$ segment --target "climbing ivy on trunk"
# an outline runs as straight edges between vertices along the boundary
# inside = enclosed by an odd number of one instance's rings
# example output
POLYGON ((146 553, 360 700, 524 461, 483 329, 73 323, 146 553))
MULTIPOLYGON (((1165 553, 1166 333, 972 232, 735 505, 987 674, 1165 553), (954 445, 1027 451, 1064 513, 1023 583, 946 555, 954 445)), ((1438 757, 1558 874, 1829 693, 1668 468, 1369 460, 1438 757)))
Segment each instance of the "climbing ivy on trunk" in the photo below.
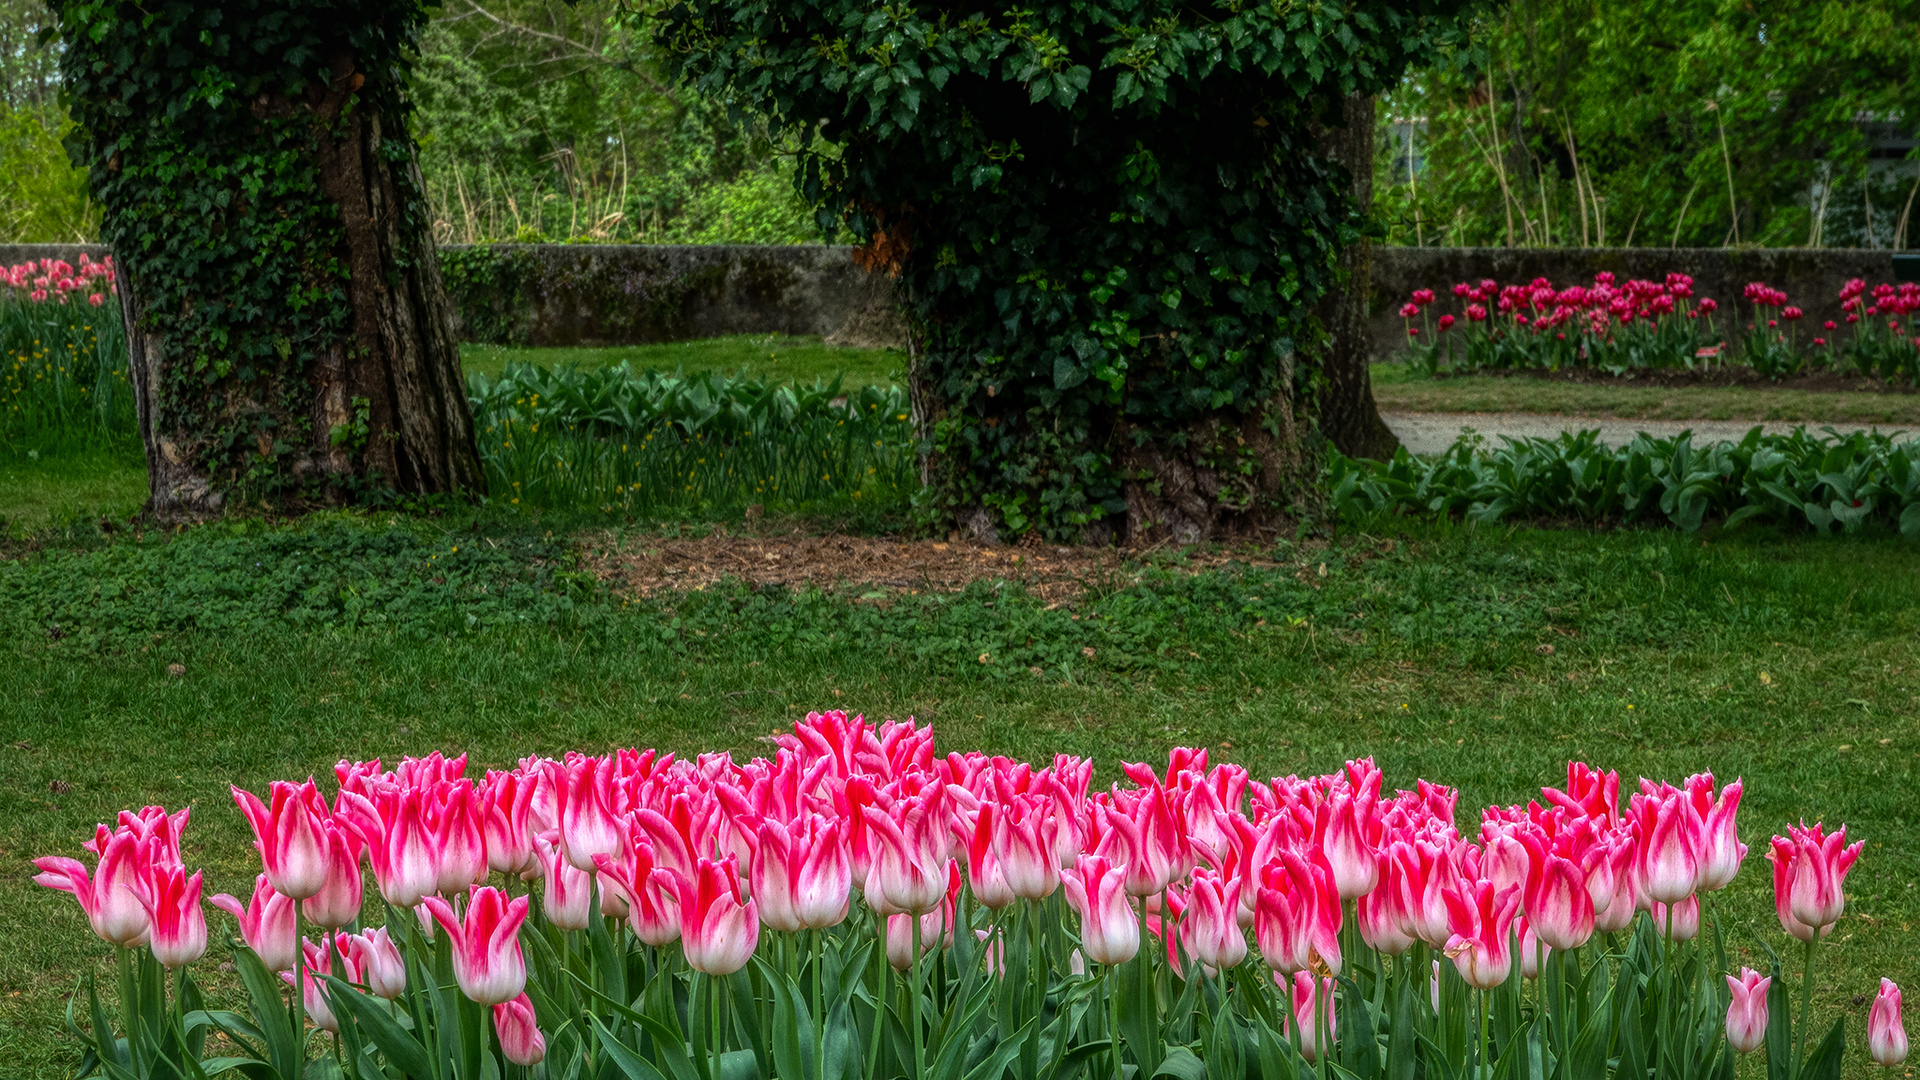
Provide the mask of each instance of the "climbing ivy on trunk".
POLYGON ((103 208, 103 236, 118 261, 142 431, 152 480, 151 509, 161 517, 204 517, 241 498, 283 508, 409 492, 479 490, 482 479, 410 137, 404 90, 412 48, 425 22, 424 5, 408 0, 246 0, 217 4, 56 0, 62 75, 76 129, 69 146, 103 208))
POLYGON ((1026 9, 912 0, 877 6, 856 0, 679 0, 651 17, 657 38, 682 78, 812 136, 798 181, 826 227, 843 223, 864 241, 863 257, 899 277, 918 329, 912 377, 930 456, 923 506, 930 519, 998 536, 1036 531, 1049 538, 1196 537, 1272 527, 1316 505, 1321 442, 1314 432, 1312 386, 1327 335, 1313 311, 1336 282, 1336 255, 1362 233, 1345 172, 1318 151, 1347 94, 1374 92, 1460 36, 1469 0, 1181 3, 1170 0, 1069 0, 1026 9))

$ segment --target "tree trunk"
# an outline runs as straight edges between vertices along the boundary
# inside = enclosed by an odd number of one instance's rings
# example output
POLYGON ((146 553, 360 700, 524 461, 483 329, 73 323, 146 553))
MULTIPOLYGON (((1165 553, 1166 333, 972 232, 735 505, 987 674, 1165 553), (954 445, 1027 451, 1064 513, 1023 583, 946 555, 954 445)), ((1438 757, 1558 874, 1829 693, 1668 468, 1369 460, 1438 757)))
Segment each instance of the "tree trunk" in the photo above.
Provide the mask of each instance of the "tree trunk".
MULTIPOLYGON (((1213 417, 1190 427, 1176 446, 1171 440, 1132 445, 1122 460, 1131 479, 1124 487, 1126 540, 1135 546, 1167 540, 1183 544, 1212 539, 1269 538, 1294 518, 1317 516, 1318 472, 1324 456, 1309 452, 1304 438, 1307 432, 1291 395, 1293 361, 1282 360, 1289 370, 1281 383, 1283 389, 1234 425, 1213 417)), ((1123 430, 1114 441, 1127 446, 1134 441, 1123 430)))
MULTIPOLYGON (((1371 240, 1364 238, 1341 253, 1338 266, 1344 281, 1322 304, 1322 318, 1332 336, 1324 366, 1325 381, 1319 404, 1320 429, 1334 447, 1347 457, 1389 459, 1401 443, 1381 417, 1371 391, 1369 360, 1371 344, 1367 331, 1367 307, 1370 290, 1371 240)), ((1329 157, 1345 166, 1352 175, 1352 199, 1363 214, 1370 211, 1373 186, 1375 103, 1371 96, 1351 95, 1343 103, 1344 127, 1328 129, 1322 142, 1329 157)))
MULTIPOLYGON (((107 241, 114 250, 137 414, 150 474, 148 513, 162 523, 204 519, 240 505, 283 511, 409 495, 483 492, 485 480, 406 114, 401 77, 424 16, 417 5, 377 0, 318 10, 289 2, 244 12, 222 32, 254 47, 227 51, 224 38, 144 26, 128 12, 72 10, 66 63, 107 241), (319 53, 325 69, 290 72, 279 65, 303 48, 319 53), (216 71, 230 88, 215 95, 190 90, 216 71), (124 97, 115 79, 144 79, 153 89, 124 97), (176 41, 171 50, 147 47, 160 38, 176 41)), ((193 19, 190 7, 160 20, 193 19)))

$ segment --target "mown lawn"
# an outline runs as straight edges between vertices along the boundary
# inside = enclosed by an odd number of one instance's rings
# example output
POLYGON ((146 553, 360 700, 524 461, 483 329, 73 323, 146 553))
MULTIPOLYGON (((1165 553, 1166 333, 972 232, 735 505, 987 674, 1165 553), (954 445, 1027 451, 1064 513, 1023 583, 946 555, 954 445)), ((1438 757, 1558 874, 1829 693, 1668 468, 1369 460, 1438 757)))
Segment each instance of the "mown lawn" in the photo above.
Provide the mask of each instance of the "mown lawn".
POLYGON ((1626 384, 1590 385, 1519 376, 1469 375, 1435 379, 1418 373, 1405 364, 1372 364, 1372 383, 1376 400, 1383 410, 1422 412, 1509 412, 1633 419, 1841 422, 1920 426, 1920 394, 1831 391, 1758 387, 1662 387, 1626 384))
POLYGON ((460 347, 465 372, 496 378, 511 360, 551 367, 596 367, 627 363, 636 370, 741 372, 804 383, 843 377, 847 386, 894 384, 903 381, 907 357, 901 350, 832 347, 818 337, 775 335, 740 335, 675 343, 597 348, 516 348, 470 344, 460 347))
POLYGON ((116 449, 9 452, 0 448, 0 540, 41 532, 57 524, 83 518, 95 519, 103 515, 120 522, 139 510, 148 496, 145 460, 138 446, 116 449))
MULTIPOLYGON (((1275 549, 1280 565, 1187 575, 1164 553, 1157 568, 1095 582, 1077 603, 1052 607, 1005 587, 945 596, 727 589, 623 603, 574 570, 565 538, 447 521, 331 516, 288 529, 242 524, 41 550, 0 564, 0 1033, 8 1075, 56 1076, 74 1061, 61 1021, 65 995, 109 960, 70 898, 30 885, 32 855, 77 854, 93 823, 141 803, 195 806, 187 859, 208 869, 209 891, 243 891, 255 863, 226 787, 329 772, 336 759, 471 750, 477 768, 532 754, 633 745, 762 752, 762 739, 812 708, 933 721, 946 749, 982 749, 1038 759, 1060 750, 1099 758, 1098 784, 1118 779, 1118 760, 1162 760, 1172 744, 1202 745, 1263 775, 1322 772, 1372 753, 1397 787, 1421 776, 1461 786, 1464 828, 1487 801, 1524 801, 1580 757, 1634 777, 1745 776, 1741 832, 1754 849, 1734 887, 1717 899, 1733 950, 1756 967, 1785 942, 1772 911, 1765 836, 1800 818, 1846 824, 1869 848, 1850 881, 1848 915, 1822 955, 1815 999, 1823 1013, 1850 1017, 1848 1074, 1864 1077, 1864 1021, 1877 977, 1920 977, 1912 930, 1920 909, 1920 815, 1912 797, 1920 748, 1920 582, 1914 546, 1896 541, 1425 527, 1275 549)), ((202 967, 218 981, 219 946, 202 967)))

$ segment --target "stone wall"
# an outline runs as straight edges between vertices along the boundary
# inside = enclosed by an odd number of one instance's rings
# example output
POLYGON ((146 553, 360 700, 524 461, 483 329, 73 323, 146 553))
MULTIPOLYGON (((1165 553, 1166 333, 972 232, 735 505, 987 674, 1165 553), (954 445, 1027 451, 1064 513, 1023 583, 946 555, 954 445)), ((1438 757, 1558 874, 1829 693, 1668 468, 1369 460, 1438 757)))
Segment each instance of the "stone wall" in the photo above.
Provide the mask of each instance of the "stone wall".
POLYGON ((1380 247, 1373 252, 1369 326, 1375 359, 1389 359, 1405 339, 1405 325, 1396 312, 1415 288, 1432 288, 1446 302, 1441 311, 1456 310, 1449 291, 1456 282, 1494 279, 1503 285, 1524 283, 1543 276, 1559 287, 1590 284, 1596 273, 1610 271, 1623 281, 1635 277, 1661 281, 1669 271, 1693 276, 1696 296, 1716 298, 1723 311, 1731 310, 1748 282, 1762 281, 1782 290, 1814 320, 1839 319, 1838 291, 1849 278, 1864 278, 1870 285, 1895 280, 1892 252, 1851 249, 1548 249, 1380 247))
MULTIPOLYGON (((853 346, 898 345, 904 343, 904 324, 894 306, 891 280, 855 267, 848 246, 670 245, 453 245, 441 248, 442 271, 455 309, 456 330, 463 341, 535 346, 597 346, 667 342, 736 334, 819 335, 831 343, 853 346)), ((101 259, 109 250, 99 245, 0 245, 0 266, 54 257, 76 263, 80 252, 101 259)))
POLYGON ((598 346, 678 341, 734 334, 775 333, 822 336, 834 343, 853 345, 898 344, 904 328, 893 310, 891 281, 854 266, 848 246, 495 245, 486 247, 450 246, 442 249, 442 262, 461 340, 537 346, 598 346))
MULTIPOLYGON (((905 336, 889 280, 856 267, 844 246, 456 245, 442 248, 442 263, 462 340, 542 346, 639 344, 748 333, 819 334, 833 343, 860 346, 901 345, 905 336)), ((1891 252, 1841 249, 1545 249, 1380 247, 1373 253, 1369 332, 1374 358, 1389 359, 1404 339, 1404 325, 1395 313, 1413 289, 1425 287, 1445 295, 1455 282, 1491 278, 1507 285, 1545 276, 1557 285, 1586 284, 1603 269, 1619 277, 1660 279, 1671 270, 1692 275, 1697 295, 1717 299, 1729 310, 1748 281, 1764 281, 1784 291, 1815 320, 1838 316, 1838 288, 1853 276, 1875 283, 1896 280, 1891 252)), ((104 257, 106 249, 97 245, 0 245, 0 266, 38 258, 104 257)))

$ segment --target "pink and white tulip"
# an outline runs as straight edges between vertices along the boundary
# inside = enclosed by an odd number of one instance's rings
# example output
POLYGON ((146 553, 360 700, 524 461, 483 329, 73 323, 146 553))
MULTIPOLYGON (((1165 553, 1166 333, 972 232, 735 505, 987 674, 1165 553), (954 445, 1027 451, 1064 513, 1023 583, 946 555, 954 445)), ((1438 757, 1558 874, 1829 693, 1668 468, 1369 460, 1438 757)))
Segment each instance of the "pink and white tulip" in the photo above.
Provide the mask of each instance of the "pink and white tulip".
POLYGON ((1729 1043, 1736 1052, 1743 1054, 1751 1053, 1763 1044, 1769 1021, 1769 1007, 1767 997, 1772 981, 1771 976, 1762 976, 1751 968, 1742 968, 1739 978, 1728 974, 1726 980, 1732 997, 1726 1020, 1726 1032, 1729 1043))
POLYGON ((517 934, 528 913, 529 901, 525 896, 509 901, 501 890, 483 885, 473 890, 463 918, 443 899, 435 895, 424 899, 423 905, 449 936, 456 981, 467 998, 482 1005, 496 1005, 511 1000, 523 991, 526 981, 526 968, 517 934))
POLYGON ((494 1025, 503 1056, 509 1063, 526 1068, 539 1064, 544 1059, 547 1047, 539 1026, 531 1000, 523 993, 509 1001, 493 1006, 494 1025))
POLYGON ((730 855, 721 860, 698 858, 691 881, 684 877, 678 880, 682 948, 689 967, 708 975, 727 976, 745 966, 757 947, 760 923, 755 902, 742 897, 736 858, 730 855))
POLYGON ((1902 1065, 1909 1053, 1909 1043, 1904 1029, 1900 988, 1890 979, 1882 978, 1879 990, 1870 1012, 1868 1027, 1868 1049, 1870 1058, 1877 1064, 1888 1067, 1902 1065))
POLYGON ((268 805, 251 793, 237 787, 231 787, 233 798, 249 821, 256 838, 256 847, 268 876, 278 893, 300 901, 320 893, 326 884, 329 867, 322 824, 330 814, 311 777, 303 785, 279 781, 271 783, 268 805))
POLYGON ((239 924, 243 941, 257 956, 268 971, 290 971, 299 957, 299 940, 296 930, 296 901, 276 893, 265 873, 256 877, 256 887, 248 903, 244 905, 236 898, 227 894, 217 894, 210 899, 213 905, 233 915, 239 924))
POLYGON ((1081 855, 1074 867, 1062 873, 1062 885, 1066 902, 1081 918, 1081 950, 1087 959, 1106 965, 1123 964, 1137 956, 1140 946, 1140 930, 1134 911, 1128 901, 1126 867, 1115 867, 1104 855, 1081 855))

